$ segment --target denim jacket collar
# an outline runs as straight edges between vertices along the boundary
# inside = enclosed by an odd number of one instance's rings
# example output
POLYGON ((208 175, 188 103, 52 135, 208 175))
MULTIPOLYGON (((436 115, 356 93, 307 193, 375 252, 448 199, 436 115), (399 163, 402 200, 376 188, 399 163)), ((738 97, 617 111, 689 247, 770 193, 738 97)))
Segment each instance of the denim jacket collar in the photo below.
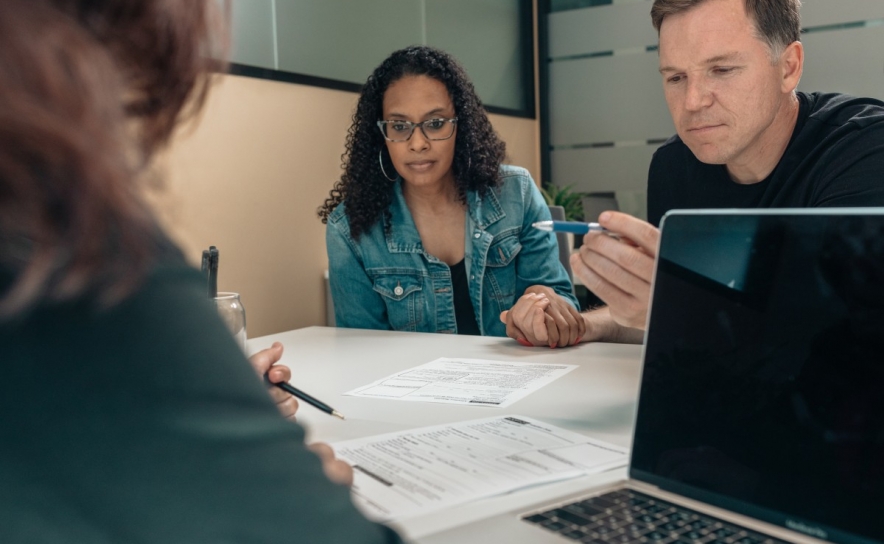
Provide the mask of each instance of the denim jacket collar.
MULTIPOLYGON (((385 238, 388 249, 391 253, 422 253, 423 249, 420 236, 406 202, 402 189, 402 178, 393 185, 393 198, 389 209, 391 216, 389 220, 384 218, 385 238)), ((483 230, 506 216, 494 190, 489 190, 484 198, 474 191, 467 191, 469 225, 483 230)))
POLYGON ((478 193, 474 191, 468 191, 467 198, 469 211, 472 222, 479 228, 483 230, 506 216, 494 190, 488 190, 484 199, 480 197, 478 193))

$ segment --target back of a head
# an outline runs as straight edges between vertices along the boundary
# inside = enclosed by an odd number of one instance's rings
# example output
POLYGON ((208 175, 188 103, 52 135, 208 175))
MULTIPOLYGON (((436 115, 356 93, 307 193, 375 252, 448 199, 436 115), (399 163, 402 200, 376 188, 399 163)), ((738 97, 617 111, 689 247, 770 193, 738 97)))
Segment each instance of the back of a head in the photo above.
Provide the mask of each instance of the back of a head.
POLYGON ((112 55, 126 87, 126 114, 138 120, 140 144, 151 154, 168 141, 180 119, 182 112, 195 113, 202 106, 208 87, 205 74, 218 63, 209 57, 214 53, 223 55, 225 48, 215 42, 225 43, 224 23, 215 7, 218 3, 204 0, 37 0, 53 6, 60 12, 66 14, 112 55))
MULTIPOLYGON (((778 57, 784 48, 790 44, 800 39, 800 0, 743 0, 746 12, 754 22, 760 39, 769 45, 773 57, 778 57)), ((650 14, 654 28, 659 32, 665 17, 687 11, 702 3, 721 0, 654 0, 650 14)))
POLYGON ((0 314, 11 315, 42 300, 65 300, 92 291, 105 303, 120 299, 135 286, 150 262, 157 239, 153 220, 138 196, 134 180, 154 152, 169 140, 184 108, 192 102, 197 110, 205 94, 206 42, 208 34, 207 3, 188 0, 91 0, 2 0, 0 8, 0 140, 0 314))

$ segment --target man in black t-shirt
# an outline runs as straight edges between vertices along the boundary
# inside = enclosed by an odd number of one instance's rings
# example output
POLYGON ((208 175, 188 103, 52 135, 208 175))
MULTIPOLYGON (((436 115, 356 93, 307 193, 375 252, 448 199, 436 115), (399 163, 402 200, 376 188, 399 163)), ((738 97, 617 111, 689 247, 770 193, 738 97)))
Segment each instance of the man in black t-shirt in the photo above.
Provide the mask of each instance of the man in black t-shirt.
MULTIPOLYGON (((598 222, 635 244, 629 244, 596 232, 588 234, 579 253, 571 256, 572 271, 607 307, 584 313, 587 332, 583 340, 641 342, 645 327, 660 221, 667 210, 690 208, 766 208, 836 206, 884 206, 884 102, 833 94, 809 94, 795 92, 803 70, 804 52, 800 41, 799 0, 655 0, 650 14, 659 35, 659 55, 664 94, 678 133, 654 153, 648 179, 648 223, 618 212, 603 212, 598 222)), ((504 316, 509 335, 540 345, 569 332, 542 314, 548 301, 522 299, 504 316)))
POLYGON ((807 93, 797 92, 798 116, 786 149, 772 170, 765 175, 766 169, 742 184, 731 172, 729 164, 709 163, 699 160, 683 139, 675 135, 655 152, 648 179, 648 218, 657 227, 663 215, 673 208, 762 208, 883 206, 884 200, 884 101, 836 94, 807 93))

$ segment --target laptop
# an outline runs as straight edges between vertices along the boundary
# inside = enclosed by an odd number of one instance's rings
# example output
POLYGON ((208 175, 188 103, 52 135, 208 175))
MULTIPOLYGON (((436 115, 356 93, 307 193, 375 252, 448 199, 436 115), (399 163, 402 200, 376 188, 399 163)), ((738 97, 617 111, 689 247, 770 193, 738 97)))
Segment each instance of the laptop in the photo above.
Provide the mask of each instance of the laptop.
POLYGON ((644 363, 627 480, 468 524, 428 537, 421 542, 665 543, 877 542, 884 541, 884 208, 812 210, 704 210, 671 212, 664 217, 643 356, 644 363))

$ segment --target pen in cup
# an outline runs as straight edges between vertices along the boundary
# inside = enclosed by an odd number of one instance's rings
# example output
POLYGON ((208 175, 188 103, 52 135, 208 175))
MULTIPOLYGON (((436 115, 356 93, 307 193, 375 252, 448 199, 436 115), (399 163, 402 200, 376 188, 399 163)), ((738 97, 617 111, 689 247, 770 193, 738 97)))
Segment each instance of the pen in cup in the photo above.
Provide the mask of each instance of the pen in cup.
POLYGON ((265 373, 264 378, 265 382, 269 384, 277 387, 299 399, 307 403, 328 414, 343 420, 346 419, 342 414, 323 402, 298 389, 286 382, 273 383, 269 379, 268 375, 265 373))
POLYGON ((603 233, 616 239, 619 239, 619 235, 606 229, 597 223, 592 223, 568 221, 540 221, 532 224, 533 227, 543 231, 564 232, 580 235, 586 234, 594 231, 603 233))
POLYGON ((219 259, 219 253, 216 246, 210 246, 208 253, 208 296, 211 300, 217 297, 217 283, 219 259))

